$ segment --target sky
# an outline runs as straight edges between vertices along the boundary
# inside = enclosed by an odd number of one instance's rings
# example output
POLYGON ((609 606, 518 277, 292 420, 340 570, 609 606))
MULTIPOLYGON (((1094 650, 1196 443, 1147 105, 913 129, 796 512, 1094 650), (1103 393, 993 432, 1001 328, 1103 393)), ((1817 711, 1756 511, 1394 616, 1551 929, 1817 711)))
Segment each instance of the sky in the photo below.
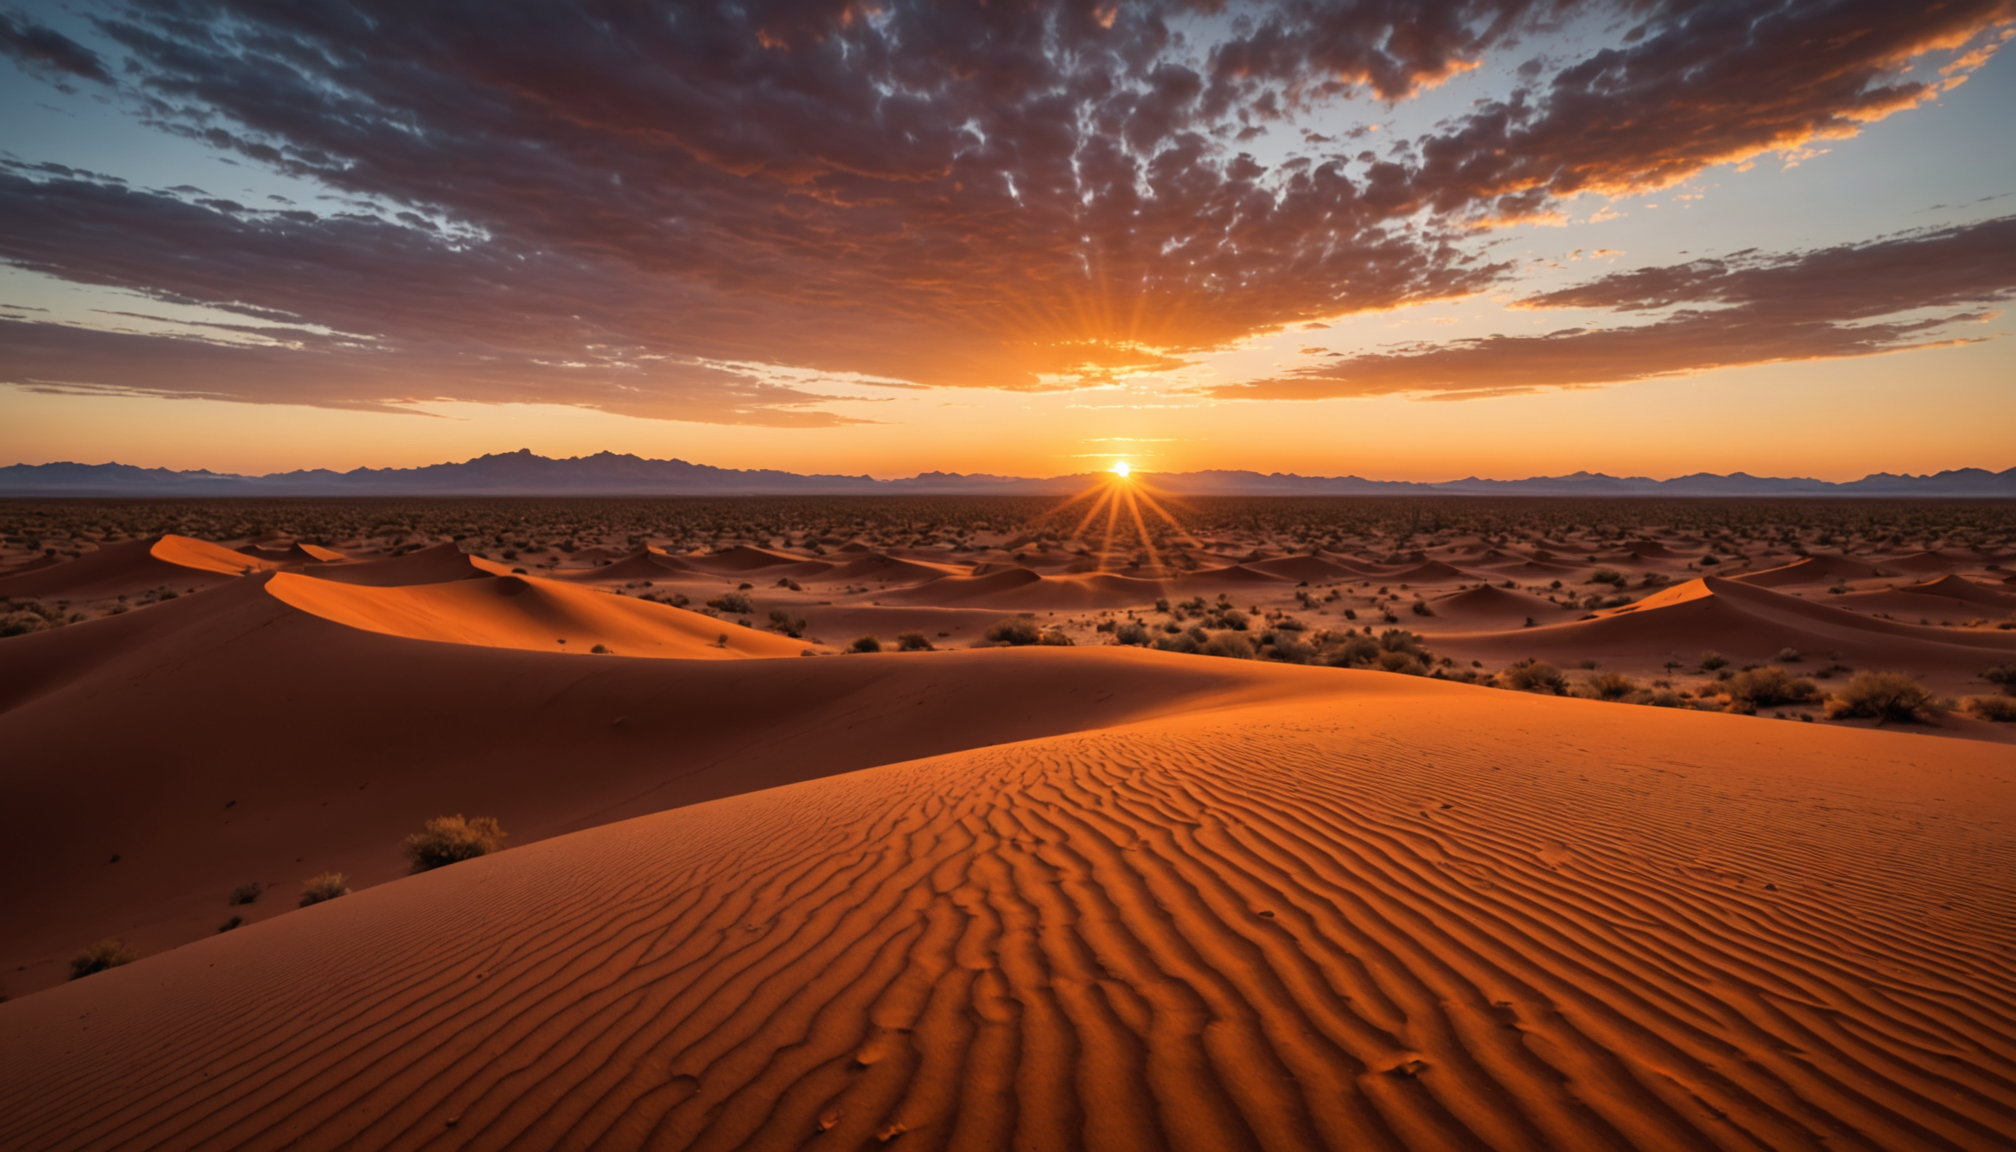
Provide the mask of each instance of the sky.
POLYGON ((1129 463, 1145 472, 1229 469, 1418 480, 1603 472, 1664 477, 1700 471, 1824 477, 2016 466, 2016 158, 2007 121, 2016 104, 2016 0, 1778 0, 953 3, 358 0, 0 0, 0 463, 103 462, 241 472, 412 466, 522 448, 557 457, 612 451, 731 467, 895 476, 934 471, 1049 476, 1129 463))

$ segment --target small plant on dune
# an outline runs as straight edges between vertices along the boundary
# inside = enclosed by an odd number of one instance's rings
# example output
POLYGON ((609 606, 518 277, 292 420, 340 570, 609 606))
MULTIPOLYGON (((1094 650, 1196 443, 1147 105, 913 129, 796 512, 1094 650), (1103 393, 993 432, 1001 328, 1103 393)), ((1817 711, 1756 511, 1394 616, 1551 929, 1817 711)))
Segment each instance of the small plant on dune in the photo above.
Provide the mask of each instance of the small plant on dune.
POLYGON ((1500 686, 1515 691, 1541 692, 1557 695, 1565 694, 1569 690, 1566 678, 1557 667, 1548 662, 1530 658, 1515 663, 1500 672, 1496 679, 1500 686))
POLYGON ((220 933, 231 931, 243 925, 245 921, 243 917, 238 915, 233 915, 218 927, 217 931, 220 933))
POLYGON ((1599 672, 1574 685, 1573 694, 1585 698, 1609 701, 1624 701, 1639 691, 1639 682, 1628 676, 1614 672, 1599 672))
POLYGON ((1149 635, 1146 627, 1137 621, 1127 621, 1116 628, 1114 634, 1114 643, 1122 645, 1143 646, 1149 644, 1149 635))
POLYGON ((298 907, 305 907, 349 894, 346 875, 340 872, 324 872, 305 881, 299 899, 298 907))
POLYGON ((1807 703, 1816 700, 1820 690, 1809 680, 1794 677, 1782 667, 1767 666, 1743 671, 1720 683, 1717 690, 1728 699, 1727 711, 1753 715, 1758 708, 1807 703))
POLYGON ((1797 663, 1803 661, 1803 655, 1800 650, 1792 647, 1782 648, 1777 658, 1782 663, 1797 663))
POLYGON ((1039 643, 1042 636, 1041 630, 1033 619, 1028 617, 1012 617, 989 626, 983 634, 985 641, 1013 646, 1025 646, 1039 643))
POLYGON ((2016 696, 2016 663, 2002 663, 1991 666, 1980 673, 1979 678, 1998 686, 2002 693, 2016 696))
POLYGON ((1411 675, 1424 675, 1427 671, 1427 665, 1416 654, 1402 650, 1385 650, 1380 653, 1372 665, 1382 671, 1411 675))
POLYGON ((605 644, 597 643, 591 649, 591 654, 614 654, 605 644))
POLYGON ((403 846, 413 872, 417 873, 496 852, 504 847, 507 837, 496 820, 490 817, 467 818, 457 815, 427 820, 424 831, 408 836, 403 846))
POLYGON ((920 632, 906 632, 897 637, 897 650, 903 652, 926 651, 934 651, 935 647, 929 638, 920 632))
POLYGON ((707 606, 731 615, 751 615, 756 611, 748 596, 741 591, 722 594, 722 596, 711 598, 706 601, 707 606))
POLYGON ((1964 698, 1961 702, 1962 709, 1970 715, 1982 720, 2003 723, 2016 723, 2016 697, 1998 696, 1972 696, 1964 698))
POLYGON ((1069 635, 1057 629, 1051 629, 1042 633, 1037 644, 1044 646, 1074 646, 1075 642, 1069 635))
POLYGON ((1200 647, 1199 651, 1202 655, 1251 660, 1255 655, 1252 645, 1245 638, 1233 632, 1228 631, 1215 634, 1200 647))
POLYGON ((1825 710, 1830 719, 1860 717, 1888 721, 1910 721, 1935 710, 1932 694, 1906 673, 1865 671, 1856 673, 1840 691, 1828 699, 1825 710))
POLYGON ((879 638, 872 635, 864 635, 854 640, 850 646, 850 651, 856 653, 878 653, 884 650, 879 638))
POLYGON ((1700 659, 1699 667, 1705 672, 1713 672, 1730 664, 1728 658, 1715 651, 1709 650, 1703 652, 1700 659))
POLYGON ((232 906, 249 905, 255 902, 264 891, 264 884, 258 881, 251 881, 236 887, 230 894, 227 903, 232 906))
POLYGON ((1411 608, 1413 614, 1425 617, 1433 617, 1435 614, 1428 604, 1422 600, 1417 600, 1412 603, 1411 608))
POLYGON ((130 945, 115 938, 106 938, 84 949, 71 959, 71 979, 75 980, 99 972, 130 963, 138 958, 138 952, 130 945))
POLYGON ((1587 582, 1592 583, 1610 584, 1621 588, 1626 584, 1627 580, 1623 573, 1612 569, 1602 568, 1593 573, 1587 582))
POLYGON ((794 638, 800 637, 807 627, 807 621, 803 618, 794 618, 790 612, 784 609, 774 609, 769 612, 769 628, 794 638))

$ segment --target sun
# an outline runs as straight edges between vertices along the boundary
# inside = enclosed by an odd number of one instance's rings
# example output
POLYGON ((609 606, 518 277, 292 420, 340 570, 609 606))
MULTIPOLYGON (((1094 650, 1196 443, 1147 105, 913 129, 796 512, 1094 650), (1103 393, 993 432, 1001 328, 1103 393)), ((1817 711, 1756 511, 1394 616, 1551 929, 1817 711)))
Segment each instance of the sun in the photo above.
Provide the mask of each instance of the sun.
POLYGON ((1119 461, 1114 464, 1111 470, 1114 474, 1123 479, 1129 476, 1131 470, 1129 464, 1124 461, 1119 461))

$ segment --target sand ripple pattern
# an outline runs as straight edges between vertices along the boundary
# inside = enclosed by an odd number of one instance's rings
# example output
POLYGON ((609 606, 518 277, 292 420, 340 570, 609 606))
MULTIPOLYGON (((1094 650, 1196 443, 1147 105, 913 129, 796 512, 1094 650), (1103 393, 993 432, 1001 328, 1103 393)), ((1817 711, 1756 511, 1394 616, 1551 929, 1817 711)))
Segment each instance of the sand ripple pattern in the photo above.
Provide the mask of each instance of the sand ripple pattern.
POLYGON ((1915 834, 1892 809, 1720 791, 1649 756, 1624 764, 1539 764, 1447 734, 1431 747, 1347 731, 1301 713, 1082 734, 919 761, 632 820, 381 888, 107 975, 89 1021, 50 992, 42 1017, 0 1016, 0 1146, 202 1148, 1604 1149, 2007 1148, 2016 1142, 2016 986, 2007 828, 1963 821, 1915 834))

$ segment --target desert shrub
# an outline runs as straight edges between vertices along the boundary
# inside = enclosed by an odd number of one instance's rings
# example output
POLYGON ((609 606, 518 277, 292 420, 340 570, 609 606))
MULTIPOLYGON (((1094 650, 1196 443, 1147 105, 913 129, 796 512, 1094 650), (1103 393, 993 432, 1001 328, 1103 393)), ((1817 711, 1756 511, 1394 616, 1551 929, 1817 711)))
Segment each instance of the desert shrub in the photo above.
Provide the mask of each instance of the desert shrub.
POLYGON ((864 635, 854 640, 850 646, 850 651, 857 653, 880 653, 884 647, 877 637, 870 635, 864 635))
POLYGON ((299 898, 298 907, 305 907, 349 894, 346 875, 339 872, 324 872, 305 881, 299 898))
POLYGON ((1509 666, 1498 674, 1497 680, 1501 686, 1512 690, 1544 692, 1559 695, 1565 694, 1568 689, 1566 678, 1557 667, 1548 662, 1529 658, 1509 666))
POLYGON ((1245 631, 1250 627, 1250 621, 1246 614, 1236 609, 1220 607, 1205 623, 1209 628, 1245 631))
POLYGON ((232 906, 249 905, 255 902, 264 891, 264 884, 258 881, 251 881, 236 887, 229 896, 227 903, 232 906))
POLYGON ((1768 666, 1742 671, 1721 684, 1718 689, 1728 700, 1728 711, 1753 714, 1758 708, 1811 702, 1819 695, 1817 687, 1808 680, 1794 677, 1782 667, 1768 666))
POLYGON ((1908 721, 1931 709, 1933 699, 1930 692, 1905 673, 1865 671, 1856 673, 1840 691, 1828 699, 1826 709, 1828 717, 1834 719, 1853 717, 1875 718, 1879 720, 1908 721))
POLYGON ((1114 642, 1123 645, 1143 646, 1149 643, 1149 635, 1147 629, 1137 621, 1129 621, 1119 625, 1114 631, 1114 642))
POLYGON ((1262 637, 1264 645, 1260 654, 1270 659, 1282 662, 1302 664, 1309 663, 1315 656, 1315 649, 1304 643, 1293 632, 1271 632, 1262 637))
POLYGON ((1638 682, 1630 677, 1617 672, 1599 672, 1574 686, 1573 693, 1579 697, 1610 701, 1623 701, 1639 691, 1638 682))
POLYGON ((930 639, 920 632, 908 632, 899 635, 897 639, 897 649, 902 652, 925 651, 931 651, 935 649, 930 639))
POLYGON ((243 917, 239 915, 233 915, 218 927, 217 932, 220 933, 231 931, 243 925, 245 921, 243 917))
POLYGON ((794 638, 800 637, 807 627, 805 618, 796 618, 786 609, 773 609, 768 614, 770 628, 794 638))
POLYGON ((1606 568, 1597 570, 1589 579, 1587 583, 1596 583, 1609 584, 1621 587, 1626 583, 1627 579, 1622 572, 1606 568))
POLYGON ((1424 663, 1432 662, 1432 654, 1427 650, 1424 640, 1419 634, 1399 629, 1387 629, 1378 637, 1378 646, 1382 652, 1400 652, 1414 657, 1424 663))
POLYGON ((1383 671, 1412 675, 1425 675, 1428 666, 1415 654, 1402 650, 1387 650, 1381 652, 1374 662, 1374 666, 1383 671))
POLYGON ((507 837, 495 819, 490 817, 467 818, 457 815, 427 820, 424 831, 408 836, 403 846, 413 872, 417 873, 496 852, 503 848, 507 837))
POLYGON ((1782 663, 1796 663, 1803 661, 1803 655, 1801 651, 1792 647, 1782 648, 1777 658, 1782 663))
POLYGON ((1254 649, 1245 637, 1229 632, 1222 632, 1213 636, 1203 644, 1199 650, 1202 655, 1251 660, 1255 657, 1254 649))
POLYGON ((1035 621, 1028 617, 1011 617, 988 627, 984 634, 984 640, 1018 647, 1040 643, 1042 633, 1035 621))
POLYGON ((591 654, 613 654, 612 650, 608 648, 605 644, 597 643, 591 649, 591 654))
POLYGON ((723 594, 722 596, 711 598, 706 601, 707 606, 722 612, 735 615, 749 615, 755 612, 754 605, 745 593, 738 591, 723 594))
POLYGON ((1042 633, 1038 640, 1038 644, 1044 646, 1074 646, 1075 642, 1068 634, 1056 629, 1052 629, 1042 633))
POLYGON ((1426 617, 1433 617, 1435 614, 1427 603, 1421 600, 1417 600, 1412 603, 1411 608, 1412 612, 1416 615, 1426 617))
POLYGON ((130 963, 138 958, 138 953, 132 946, 115 938, 106 938, 80 951, 71 961, 71 979, 77 979, 115 967, 130 963))
POLYGON ((1974 696, 1963 699, 1962 708, 1969 714, 1979 719, 2003 723, 2016 723, 2016 697, 2004 696, 1974 696))
POLYGON ((1980 673, 1980 678, 1999 687, 2003 693, 2016 695, 2016 663, 2002 663, 1991 666, 1980 673))
POLYGON ((1653 707, 1676 708, 1685 707, 1687 702, 1675 691, 1670 688, 1653 690, 1643 699, 1637 702, 1653 707))
POLYGON ((1155 639, 1153 646, 1158 650, 1190 654, 1198 653, 1201 647, 1196 640, 1187 633, 1179 632, 1174 635, 1166 635, 1155 639))
POLYGON ((1712 672, 1727 666, 1729 662, 1728 658, 1711 650, 1702 652, 1699 667, 1706 672, 1712 672))
POLYGON ((1325 661, 1333 666, 1354 667, 1366 665, 1376 659, 1380 652, 1378 642, 1368 634, 1354 632, 1340 638, 1335 638, 1326 646, 1325 661))

